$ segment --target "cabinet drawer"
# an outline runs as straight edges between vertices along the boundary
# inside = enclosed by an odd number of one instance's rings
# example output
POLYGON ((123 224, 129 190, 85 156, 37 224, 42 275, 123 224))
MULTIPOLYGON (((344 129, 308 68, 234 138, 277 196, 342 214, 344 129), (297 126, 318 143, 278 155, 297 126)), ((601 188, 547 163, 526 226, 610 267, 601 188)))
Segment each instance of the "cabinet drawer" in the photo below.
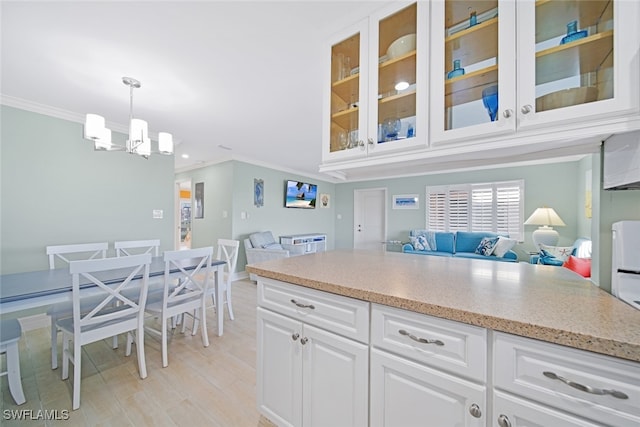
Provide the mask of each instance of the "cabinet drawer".
POLYGON ((299 286, 267 278, 261 278, 258 282, 258 305, 312 325, 320 327, 349 338, 365 343, 369 343, 369 303, 367 302, 299 286))
POLYGON ((640 364, 584 351, 496 332, 494 338, 494 387, 521 395, 558 408, 608 425, 625 426, 640 426, 640 364))
POLYGON ((374 346, 449 372, 482 382, 486 382, 487 334, 485 329, 395 308, 373 304, 372 309, 371 342, 374 346))

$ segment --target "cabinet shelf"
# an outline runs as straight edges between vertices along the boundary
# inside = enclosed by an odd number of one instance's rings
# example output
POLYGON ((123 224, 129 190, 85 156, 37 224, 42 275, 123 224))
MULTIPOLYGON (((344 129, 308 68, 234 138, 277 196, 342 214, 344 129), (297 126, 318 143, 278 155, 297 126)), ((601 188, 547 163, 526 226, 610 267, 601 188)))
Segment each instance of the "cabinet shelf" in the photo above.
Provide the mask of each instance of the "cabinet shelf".
POLYGON ((359 99, 359 75, 360 74, 356 73, 344 79, 332 83, 332 93, 338 96, 340 99, 346 103, 350 102, 353 95, 354 99, 359 99))
POLYGON ((598 71, 600 66, 604 63, 607 57, 613 53, 613 30, 612 30, 587 37, 568 44, 556 46, 536 53, 536 85, 558 80, 564 78, 583 74, 591 72, 598 71))
POLYGON ((560 2, 548 0, 538 0, 535 5, 536 7, 536 43, 564 35, 566 35, 566 27, 567 23, 574 20, 578 20, 581 29, 589 27, 596 24, 610 5, 610 1, 566 1, 560 2))
POLYGON ((378 103, 378 123, 387 118, 402 118, 411 117, 416 115, 416 91, 395 95, 380 99, 378 103))
POLYGON ((353 107, 346 110, 331 115, 332 122, 339 127, 344 130, 351 130, 357 128, 359 107, 353 107))
POLYGON ((482 91, 488 84, 497 84, 498 78, 498 65, 493 65, 468 74, 445 81, 445 107, 449 108, 455 105, 462 104, 481 99, 482 97, 482 91))
POLYGON ((495 17, 454 34, 445 38, 445 65, 450 67, 454 59, 460 59, 463 66, 474 64, 487 59, 497 57, 498 51, 498 17, 495 17))
POLYGON ((379 82, 379 93, 386 93, 395 89, 396 82, 405 81, 410 84, 414 84, 416 81, 416 52, 415 50, 406 54, 388 61, 383 62, 379 66, 379 74, 378 78, 379 82))

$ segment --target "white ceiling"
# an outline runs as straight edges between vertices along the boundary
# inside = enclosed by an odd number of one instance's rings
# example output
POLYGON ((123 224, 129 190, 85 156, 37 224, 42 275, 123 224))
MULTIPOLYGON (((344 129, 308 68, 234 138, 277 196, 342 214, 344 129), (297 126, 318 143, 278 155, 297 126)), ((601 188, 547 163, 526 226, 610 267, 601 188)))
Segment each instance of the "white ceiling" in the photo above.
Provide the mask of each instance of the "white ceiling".
POLYGON ((325 63, 323 44, 330 34, 347 26, 384 4, 379 2, 281 1, 175 1, 109 2, 3 1, 1 5, 1 93, 3 103, 49 112, 80 121, 89 112, 102 115, 112 129, 126 133, 129 111, 129 89, 122 82, 122 76, 130 76, 142 81, 142 87, 134 92, 134 115, 148 121, 151 133, 166 131, 172 133, 177 144, 175 159, 176 171, 232 158, 259 163, 282 170, 316 175, 321 161, 322 74, 325 63), (184 152, 190 156, 186 161, 181 156, 184 152))

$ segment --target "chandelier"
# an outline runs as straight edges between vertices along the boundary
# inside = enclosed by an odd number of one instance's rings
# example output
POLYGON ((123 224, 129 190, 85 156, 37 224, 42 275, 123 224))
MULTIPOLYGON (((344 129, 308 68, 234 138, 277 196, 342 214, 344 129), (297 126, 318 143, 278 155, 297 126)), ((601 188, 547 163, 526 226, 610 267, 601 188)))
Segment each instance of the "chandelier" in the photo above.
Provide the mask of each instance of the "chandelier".
MULTIPOLYGON (((87 114, 84 127, 84 138, 93 141, 95 150, 104 151, 125 151, 132 154, 137 154, 147 159, 151 154, 151 141, 148 134, 148 125, 146 121, 139 119, 133 118, 133 90, 141 87, 140 81, 130 77, 123 77, 122 80, 125 85, 129 86, 130 90, 130 102, 129 133, 128 138, 124 146, 112 143, 111 138, 111 130, 105 127, 105 118, 96 114, 87 114)), ((173 139, 170 133, 162 132, 158 132, 158 153, 166 155, 173 155, 173 139)))

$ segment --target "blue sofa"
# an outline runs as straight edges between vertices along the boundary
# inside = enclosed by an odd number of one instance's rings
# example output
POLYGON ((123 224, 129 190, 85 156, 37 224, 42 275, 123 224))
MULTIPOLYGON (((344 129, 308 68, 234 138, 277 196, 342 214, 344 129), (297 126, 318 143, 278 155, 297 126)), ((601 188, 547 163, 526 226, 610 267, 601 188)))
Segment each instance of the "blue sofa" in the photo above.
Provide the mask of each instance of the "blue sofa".
POLYGON ((507 262, 517 262, 517 255, 514 251, 508 250, 501 258, 493 254, 488 256, 474 252, 484 237, 498 237, 498 234, 490 232, 430 232, 429 230, 415 229, 409 231, 409 236, 413 243, 405 243, 402 248, 402 253, 407 253, 446 257, 454 257, 478 259, 507 262), (436 250, 425 250, 417 249, 418 244, 415 242, 421 236, 430 241, 431 246, 435 246, 436 250))

